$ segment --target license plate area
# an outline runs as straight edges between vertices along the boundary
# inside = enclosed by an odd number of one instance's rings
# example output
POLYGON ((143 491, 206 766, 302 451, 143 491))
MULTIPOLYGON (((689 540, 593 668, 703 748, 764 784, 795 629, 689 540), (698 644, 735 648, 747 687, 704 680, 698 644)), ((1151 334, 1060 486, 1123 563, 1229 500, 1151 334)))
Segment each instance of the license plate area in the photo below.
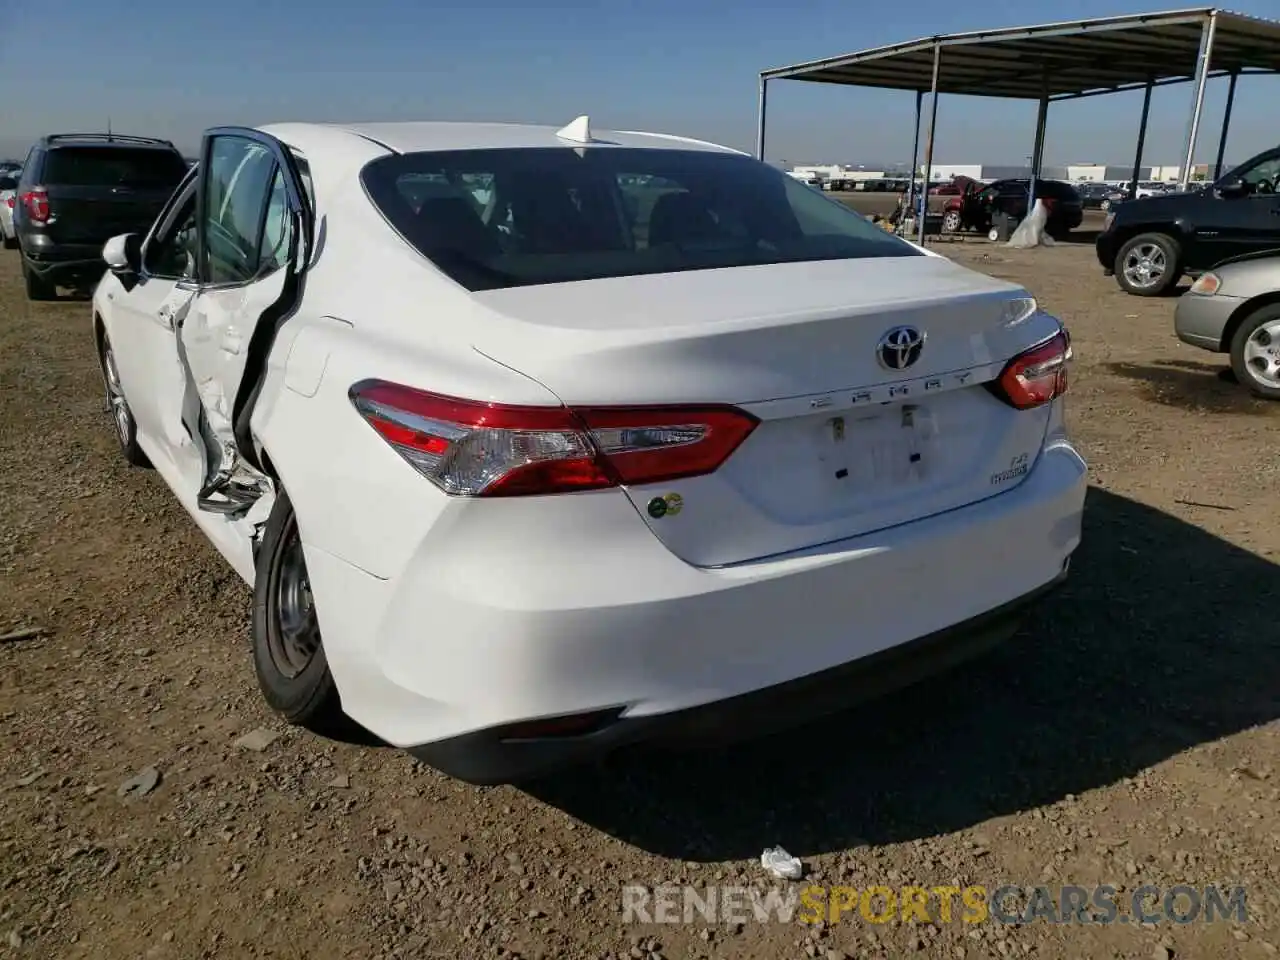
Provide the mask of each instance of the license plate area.
POLYGON ((819 465, 825 476, 825 484, 835 489, 864 493, 927 482, 937 466, 937 422, 928 406, 920 404, 902 404, 826 418, 819 428, 819 465))

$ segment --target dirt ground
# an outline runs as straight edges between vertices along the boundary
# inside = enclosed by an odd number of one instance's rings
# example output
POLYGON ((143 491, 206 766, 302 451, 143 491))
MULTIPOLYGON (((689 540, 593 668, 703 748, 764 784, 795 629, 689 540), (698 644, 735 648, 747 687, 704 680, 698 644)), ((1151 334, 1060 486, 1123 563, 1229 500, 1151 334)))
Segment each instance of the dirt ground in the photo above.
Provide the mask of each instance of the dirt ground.
POLYGON ((1023 282, 1071 327, 1076 350, 1069 419, 1092 470, 1085 534, 1068 583, 1001 652, 902 694, 788 735, 726 751, 629 753, 525 791, 456 784, 389 748, 327 742, 277 724, 259 700, 247 647, 249 596, 152 473, 127 468, 114 448, 83 300, 31 305, 22 296, 16 252, 0 255, 0 634, 38 626, 43 636, 0 642, 0 956, 118 960, 189 958, 663 957, 1268 958, 1280 948, 1280 518, 1275 505, 1280 407, 1257 401, 1220 375, 1225 363, 1174 340, 1171 300, 1129 298, 1099 272, 1089 242, 1027 252, 969 241, 939 248, 987 273, 1023 282), (863 887, 1070 884, 1245 886, 1249 922, 1084 925, 866 922, 856 911, 822 929, 799 923, 635 925, 622 920, 624 884, 769 885, 758 855, 775 843, 802 857, 813 883, 863 887))

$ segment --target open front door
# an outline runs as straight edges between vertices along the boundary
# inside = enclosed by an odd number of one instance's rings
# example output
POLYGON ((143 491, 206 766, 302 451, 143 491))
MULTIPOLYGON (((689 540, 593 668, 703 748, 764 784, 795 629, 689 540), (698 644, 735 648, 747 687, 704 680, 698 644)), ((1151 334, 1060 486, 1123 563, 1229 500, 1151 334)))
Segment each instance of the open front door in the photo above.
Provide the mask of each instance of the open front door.
POLYGON ((179 328, 179 345, 200 403, 200 431, 206 447, 206 468, 197 498, 200 509, 228 515, 241 514, 269 488, 248 425, 277 329, 293 312, 300 296, 303 273, 312 246, 313 216, 295 156, 268 134, 245 128, 216 128, 207 132, 202 145, 197 203, 199 289, 179 328))

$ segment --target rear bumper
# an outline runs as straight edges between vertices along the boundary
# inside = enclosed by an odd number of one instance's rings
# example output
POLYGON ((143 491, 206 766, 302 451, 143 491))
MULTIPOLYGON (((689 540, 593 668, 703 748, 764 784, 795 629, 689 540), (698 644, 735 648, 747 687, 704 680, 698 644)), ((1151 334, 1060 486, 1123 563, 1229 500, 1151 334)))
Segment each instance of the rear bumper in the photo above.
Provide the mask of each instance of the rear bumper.
POLYGON ((1062 572, 1047 584, 996 609, 907 643, 807 676, 712 703, 660 715, 635 718, 622 717, 586 735, 538 739, 520 739, 520 729, 493 728, 410 748, 412 756, 458 779, 474 784, 487 785, 526 781, 640 741, 706 745, 723 744, 780 731, 900 690, 987 652, 1012 637, 1027 612, 1067 578, 1065 561, 1062 572))
POLYGON ((44 278, 64 280, 97 278, 107 269, 102 257, 103 243, 59 243, 47 234, 29 229, 20 239, 24 257, 31 271, 44 278))
MULTIPOLYGON (((1008 633, 1006 615, 1058 579, 1079 541, 1086 482, 1085 463, 1058 432, 1026 478, 1014 489, 949 513, 785 556, 722 568, 696 568, 681 561, 655 538, 620 491, 451 505, 431 526, 402 570, 383 580, 307 542, 307 563, 331 669, 348 715, 375 734, 464 779, 489 782, 526 777, 648 735, 660 718, 754 693, 864 660, 878 673, 874 656, 928 637, 918 650, 921 674, 950 665, 949 644, 961 659, 969 642, 981 649, 994 634, 1008 633), (617 724, 574 740, 503 742, 509 724, 608 710, 617 711, 617 724)), ((841 675, 835 707, 856 699, 859 690, 841 675)), ((692 713, 694 727, 709 722, 692 713)))

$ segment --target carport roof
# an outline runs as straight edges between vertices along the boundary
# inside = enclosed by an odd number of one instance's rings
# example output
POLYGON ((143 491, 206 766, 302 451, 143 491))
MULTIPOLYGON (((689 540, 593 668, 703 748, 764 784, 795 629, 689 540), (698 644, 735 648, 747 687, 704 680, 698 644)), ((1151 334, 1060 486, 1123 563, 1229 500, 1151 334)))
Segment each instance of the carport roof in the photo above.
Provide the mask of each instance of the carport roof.
POLYGON ((1158 13, 1129 15, 936 36, 761 72, 761 80, 782 79, 928 92, 931 88, 935 46, 940 48, 938 87, 940 93, 1026 99, 1069 99, 1193 80, 1196 73, 1203 28, 1211 17, 1215 20, 1210 75, 1280 73, 1280 22, 1211 8, 1194 8, 1158 13))

